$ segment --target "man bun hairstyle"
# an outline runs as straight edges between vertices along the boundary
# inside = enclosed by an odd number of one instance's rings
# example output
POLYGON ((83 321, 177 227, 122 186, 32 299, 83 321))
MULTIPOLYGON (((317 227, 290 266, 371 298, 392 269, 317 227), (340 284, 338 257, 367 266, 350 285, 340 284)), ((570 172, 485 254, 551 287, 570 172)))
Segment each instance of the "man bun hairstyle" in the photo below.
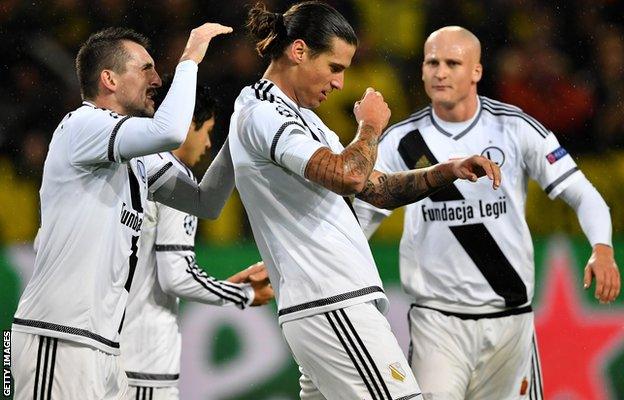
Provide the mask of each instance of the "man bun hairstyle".
POLYGON ((337 37, 352 45, 357 46, 358 40, 353 28, 339 12, 332 7, 319 1, 306 1, 293 5, 283 14, 269 12, 263 3, 257 3, 248 13, 247 28, 256 42, 256 50, 261 57, 275 60, 281 57, 286 47, 295 40, 302 39, 310 49, 312 56, 330 50, 332 38, 337 37))
POLYGON ((98 84, 101 71, 105 69, 109 69, 119 73, 125 72, 125 65, 129 57, 123 45, 124 40, 135 42, 146 48, 149 48, 149 40, 144 36, 131 29, 119 27, 111 27, 98 32, 91 35, 81 47, 76 58, 76 69, 83 99, 91 99, 97 96, 98 92, 98 84))

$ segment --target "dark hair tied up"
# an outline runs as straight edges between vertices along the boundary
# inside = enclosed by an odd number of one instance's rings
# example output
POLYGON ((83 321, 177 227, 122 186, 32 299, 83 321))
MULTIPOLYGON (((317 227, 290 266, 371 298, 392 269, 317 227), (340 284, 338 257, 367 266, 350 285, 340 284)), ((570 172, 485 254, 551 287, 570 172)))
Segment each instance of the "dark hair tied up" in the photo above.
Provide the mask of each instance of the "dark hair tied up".
POLYGON ((247 27, 256 42, 256 49, 261 57, 269 57, 272 61, 281 57, 286 47, 297 39, 302 39, 310 49, 313 55, 330 50, 333 38, 338 38, 357 47, 358 41, 352 27, 340 13, 330 6, 319 1, 305 1, 291 6, 284 14, 268 12, 263 3, 258 3, 249 11, 247 27))

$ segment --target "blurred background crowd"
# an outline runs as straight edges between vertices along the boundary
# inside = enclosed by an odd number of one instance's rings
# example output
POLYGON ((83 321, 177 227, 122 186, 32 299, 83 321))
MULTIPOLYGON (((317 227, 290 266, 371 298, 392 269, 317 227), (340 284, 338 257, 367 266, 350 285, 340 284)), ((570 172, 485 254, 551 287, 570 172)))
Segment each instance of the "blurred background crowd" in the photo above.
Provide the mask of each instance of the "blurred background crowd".
MULTIPOLYGON (((428 104, 420 79, 423 41, 430 32, 444 25, 461 25, 471 30, 482 40, 484 77, 479 87, 480 94, 519 106, 557 134, 563 144, 575 157, 612 207, 616 232, 623 232, 615 203, 624 193, 624 66, 624 2, 616 0, 575 0, 557 1, 519 0, 329 0, 352 23, 361 41, 352 67, 347 71, 345 89, 332 95, 318 112, 346 143, 356 130, 351 107, 368 85, 373 86, 384 94, 393 112, 391 122, 396 122, 428 104)), ((148 36, 152 43, 151 51, 160 75, 173 72, 191 28, 207 21, 216 21, 234 27, 234 34, 214 40, 200 69, 200 81, 209 84, 220 105, 217 124, 213 135, 214 151, 218 150, 226 135, 233 102, 242 87, 252 83, 260 77, 264 67, 245 31, 244 23, 249 6, 256 1, 240 0, 217 1, 165 0, 48 0, 44 1, 0 0, 0 84, 0 243, 32 241, 38 225, 38 190, 47 147, 55 127, 65 114, 79 105, 81 100, 73 60, 80 45, 92 33, 107 26, 129 26, 148 36)), ((528 216, 542 223, 531 226, 538 231, 554 229, 573 231, 578 229, 572 214, 537 197, 528 216), (553 220, 547 224, 539 215, 545 209, 553 220)), ((219 240, 247 237, 246 220, 240 207, 232 204, 223 221, 204 230, 203 238, 219 240)), ((264 0, 270 10, 284 12, 292 2, 280 0, 264 0)))

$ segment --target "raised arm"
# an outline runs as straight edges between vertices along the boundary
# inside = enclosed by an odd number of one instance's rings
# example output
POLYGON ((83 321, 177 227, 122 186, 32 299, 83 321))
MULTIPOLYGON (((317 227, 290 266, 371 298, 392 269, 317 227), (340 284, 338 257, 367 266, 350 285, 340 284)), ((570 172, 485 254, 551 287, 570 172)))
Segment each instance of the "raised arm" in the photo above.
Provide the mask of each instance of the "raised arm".
POLYGON ((153 118, 122 118, 115 128, 118 137, 116 141, 113 136, 110 152, 111 156, 119 161, 141 156, 176 149, 185 139, 193 116, 197 71, 197 66, 203 59, 211 39, 218 35, 231 32, 232 28, 214 23, 207 23, 192 30, 177 68, 170 90, 153 118))
POLYGON ((355 139, 339 154, 334 153, 328 147, 323 147, 316 151, 308 162, 305 171, 305 177, 340 195, 350 195, 358 193, 363 190, 375 164, 379 136, 388 122, 390 115, 390 111, 381 94, 368 87, 361 101, 355 102, 354 113, 359 126, 355 139))

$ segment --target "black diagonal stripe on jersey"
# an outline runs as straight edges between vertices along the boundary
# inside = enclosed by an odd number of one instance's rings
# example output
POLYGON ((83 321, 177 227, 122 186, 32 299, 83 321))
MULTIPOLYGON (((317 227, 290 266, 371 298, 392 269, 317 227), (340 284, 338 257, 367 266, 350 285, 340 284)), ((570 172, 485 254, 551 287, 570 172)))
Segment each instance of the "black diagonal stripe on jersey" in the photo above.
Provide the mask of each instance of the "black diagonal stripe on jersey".
POLYGON ((44 342, 46 338, 47 337, 41 336, 39 336, 39 343, 37 357, 36 373, 35 375, 34 388, 33 399, 35 400, 37 399, 38 389, 39 378, 41 363, 42 351, 44 342))
POLYGON ((355 211, 351 198, 348 196, 343 196, 343 199, 353 214, 358 224, 360 224, 359 219, 357 216, 357 214, 355 211))
POLYGON ((549 185, 546 187, 545 192, 546 194, 550 194, 554 188, 564 181, 565 180, 571 175, 580 169, 576 166, 575 166, 563 174, 557 179, 549 185))
POLYGON ((270 156, 272 161, 276 163, 275 157, 275 153, 277 144, 281 136, 286 128, 291 125, 296 125, 300 127, 305 130, 305 129, 302 125, 295 121, 287 121, 279 128, 274 137, 270 148, 270 156))
POLYGON ((129 257, 129 272, 124 288, 129 292, 137 265, 138 259, 137 255, 138 249, 137 243, 138 243, 139 236, 132 236, 131 241, 131 253, 129 257))
POLYGON ((114 149, 115 139, 120 128, 123 123, 128 120, 132 116, 127 116, 123 118, 115 125, 109 139, 108 149, 107 154, 108 152, 108 160, 112 162, 114 162, 115 161, 114 156, 114 149))
POLYGON ((332 328, 343 347, 348 356, 358 372, 367 389, 371 396, 372 400, 376 400, 377 397, 369 381, 370 377, 370 371, 368 372, 369 376, 365 375, 363 370, 350 349, 347 344, 341 333, 338 329, 335 323, 330 316, 330 315, 339 320, 333 311, 325 314, 332 328))
MULTIPOLYGON (((420 158, 424 156, 431 165, 439 163, 426 143, 419 130, 417 129, 405 135, 399 142, 398 149, 399 154, 409 169, 413 169, 420 158)), ((450 184, 429 195, 430 199, 435 202, 439 202, 459 200, 464 200, 464 197, 454 184, 450 184)))
POLYGON ((194 251, 194 246, 192 245, 171 244, 163 245, 157 245, 159 244, 155 245, 155 251, 158 252, 180 251, 194 251))
POLYGON ((173 166, 173 162, 168 162, 168 163, 164 165, 164 166, 148 179, 148 186, 151 186, 159 179, 173 166))
POLYGON ((414 123, 420 121, 420 120, 429 116, 430 107, 426 107, 426 108, 419 111, 413 114, 408 118, 393 125, 386 129, 386 131, 380 136, 379 143, 389 136, 389 133, 395 129, 403 126, 410 123, 414 123))
POLYGON ((458 226, 449 226, 450 230, 488 282, 494 291, 505 300, 506 307, 517 307, 527 303, 528 298, 526 286, 516 271, 505 256, 496 241, 483 223, 477 224, 470 224, 458 226))
POLYGON ((47 391, 47 399, 49 400, 52 398, 51 395, 53 383, 54 375, 55 364, 56 358, 56 354, 58 342, 58 338, 55 338, 51 340, 53 341, 52 345, 52 350, 51 363, 50 370, 49 383, 47 391))
POLYGON ((129 163, 127 165, 129 180, 130 191, 131 197, 131 201, 133 209, 138 212, 143 213, 143 209, 141 201, 141 196, 139 183, 129 163))

